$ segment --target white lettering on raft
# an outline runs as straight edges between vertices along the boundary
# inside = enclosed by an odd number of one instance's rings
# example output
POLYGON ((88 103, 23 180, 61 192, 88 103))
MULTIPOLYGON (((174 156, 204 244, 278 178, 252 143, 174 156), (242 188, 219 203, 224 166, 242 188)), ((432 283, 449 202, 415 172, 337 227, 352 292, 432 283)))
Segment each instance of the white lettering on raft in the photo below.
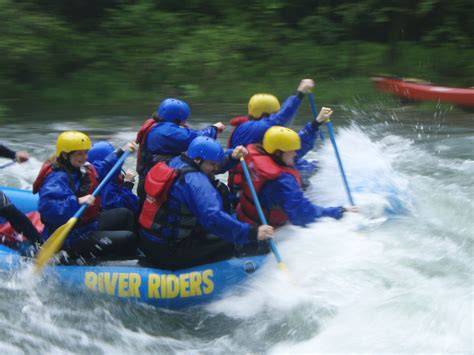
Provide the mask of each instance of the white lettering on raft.
MULTIPOLYGON (((152 273, 148 275, 148 282, 145 291, 149 299, 154 298, 168 299, 178 297, 182 298, 200 296, 214 292, 213 270, 209 269, 208 270, 183 273, 178 276, 173 274, 165 274, 161 275, 152 273)), ((111 295, 123 298, 141 298, 140 287, 142 284, 142 279, 139 273, 103 272, 86 272, 84 278, 84 283, 86 288, 111 295)))

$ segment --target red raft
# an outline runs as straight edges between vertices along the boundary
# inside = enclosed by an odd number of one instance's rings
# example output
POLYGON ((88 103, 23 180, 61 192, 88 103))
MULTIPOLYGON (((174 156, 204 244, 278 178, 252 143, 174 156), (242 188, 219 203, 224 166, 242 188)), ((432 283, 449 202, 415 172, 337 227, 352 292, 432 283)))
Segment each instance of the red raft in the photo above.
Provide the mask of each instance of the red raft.
POLYGON ((449 103, 469 108, 474 108, 474 88, 463 88, 447 87, 434 85, 415 79, 401 79, 382 76, 377 76, 372 78, 378 91, 387 92, 406 100, 415 101, 429 101, 449 103))

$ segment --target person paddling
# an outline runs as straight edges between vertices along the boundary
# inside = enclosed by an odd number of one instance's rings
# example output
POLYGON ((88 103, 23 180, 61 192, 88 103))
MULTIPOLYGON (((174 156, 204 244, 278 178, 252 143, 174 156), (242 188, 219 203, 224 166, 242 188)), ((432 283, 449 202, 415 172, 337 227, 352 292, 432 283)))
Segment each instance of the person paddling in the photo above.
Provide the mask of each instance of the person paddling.
MULTIPOLYGON (((103 210, 108 210, 116 208, 126 208, 133 212, 138 218, 138 197, 133 192, 134 182, 137 174, 131 169, 127 169, 123 174, 119 169, 116 176, 105 186, 101 192, 101 201, 103 210)), ((104 141, 94 142, 88 154, 88 161, 93 164, 105 160, 107 156, 114 152, 114 147, 108 142, 104 141)))
MULTIPOLYGON (((248 102, 248 115, 244 116, 235 117, 231 119, 230 124, 235 127, 231 134, 228 143, 228 148, 234 148, 239 145, 247 146, 249 144, 261 143, 265 133, 268 129, 274 126, 290 126, 295 118, 298 109, 305 94, 310 93, 314 86, 314 81, 311 79, 303 79, 299 84, 295 93, 287 98, 281 107, 278 98, 270 94, 262 93, 253 95, 248 102)), ((239 194, 243 178, 243 173, 240 164, 229 172, 228 183, 235 206, 237 203, 239 194)), ((314 125, 308 124, 305 128, 306 134, 302 135, 304 147, 309 147, 308 151, 314 147, 318 127, 314 125)), ((301 168, 315 170, 314 164, 309 164, 304 165, 302 161, 301 168)))
POLYGON ((196 137, 186 152, 167 163, 162 162, 154 166, 147 175, 145 183, 146 199, 140 217, 140 249, 146 256, 146 260, 156 265, 169 269, 179 269, 214 262, 232 257, 238 248, 255 244, 255 250, 258 245, 257 241, 272 238, 273 228, 267 225, 253 227, 249 224, 240 222, 231 215, 224 211, 222 198, 213 184, 214 176, 227 170, 238 163, 241 155, 247 155, 244 146, 225 152, 218 142, 208 137, 196 137))
MULTIPOLYGON (((246 159, 251 173, 255 189, 269 224, 275 227, 281 226, 288 221, 295 225, 304 226, 322 217, 331 217, 339 220, 345 211, 356 212, 357 207, 330 207, 326 208, 318 206, 309 201, 303 194, 300 174, 295 167, 295 158, 302 147, 300 136, 294 131, 285 127, 275 126, 267 130, 263 138, 263 144, 252 144, 248 146, 248 155, 246 159)), ((239 220, 254 225, 259 225, 259 217, 246 181, 244 180, 242 193, 237 208, 237 215, 239 220)))
POLYGON ((216 138, 218 133, 224 132, 225 127, 222 122, 218 122, 201 130, 195 130, 187 127, 186 123, 190 115, 191 111, 187 103, 181 100, 173 98, 169 98, 160 103, 155 114, 143 124, 138 133, 136 138, 136 142, 139 146, 137 157, 137 171, 139 178, 137 192, 140 199, 140 205, 142 205, 144 200, 144 191, 143 186, 147 172, 158 162, 167 161, 185 152, 195 137, 202 136, 216 138))
POLYGON ((83 133, 75 131, 67 131, 60 134, 57 139, 55 154, 44 163, 33 185, 33 193, 39 193, 39 211, 43 222, 45 226, 43 236, 45 240, 59 227, 68 221, 79 209, 81 205, 85 204, 89 206, 76 225, 71 231, 62 247, 71 259, 83 258, 88 260, 96 258, 123 257, 128 257, 136 255, 136 241, 133 231, 133 213, 127 209, 121 208, 102 211, 100 196, 95 198, 91 195, 101 180, 111 169, 125 150, 133 150, 137 147, 132 141, 106 157, 91 164, 87 160, 87 154, 92 145, 89 137, 83 133))
POLYGON ((314 148, 318 135, 319 130, 321 125, 328 121, 333 113, 333 109, 323 106, 318 115, 311 121, 306 123, 305 125, 298 133, 301 143, 301 148, 296 153, 294 160, 294 166, 301 176, 301 188, 305 191, 310 185, 309 179, 318 171, 318 166, 317 161, 304 159, 305 155, 314 148))

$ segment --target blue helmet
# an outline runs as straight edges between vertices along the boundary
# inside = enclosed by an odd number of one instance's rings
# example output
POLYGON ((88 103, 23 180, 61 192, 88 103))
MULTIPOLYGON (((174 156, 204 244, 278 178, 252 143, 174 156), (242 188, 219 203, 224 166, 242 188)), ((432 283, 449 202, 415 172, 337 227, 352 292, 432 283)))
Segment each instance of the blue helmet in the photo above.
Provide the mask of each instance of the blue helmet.
POLYGON ((204 160, 209 160, 213 161, 222 162, 224 158, 224 151, 221 145, 213 139, 209 137, 199 136, 194 139, 189 146, 187 153, 190 158, 193 159, 200 158, 204 160))
POLYGON ((173 122, 177 120, 182 121, 186 120, 190 114, 190 109, 187 103, 178 99, 168 98, 161 102, 161 103, 157 109, 157 113, 159 117, 165 121, 173 122))
POLYGON ((96 161, 101 161, 105 159, 110 153, 114 151, 114 147, 108 142, 104 141, 100 141, 95 143, 94 143, 88 153, 88 161, 92 163, 96 161))

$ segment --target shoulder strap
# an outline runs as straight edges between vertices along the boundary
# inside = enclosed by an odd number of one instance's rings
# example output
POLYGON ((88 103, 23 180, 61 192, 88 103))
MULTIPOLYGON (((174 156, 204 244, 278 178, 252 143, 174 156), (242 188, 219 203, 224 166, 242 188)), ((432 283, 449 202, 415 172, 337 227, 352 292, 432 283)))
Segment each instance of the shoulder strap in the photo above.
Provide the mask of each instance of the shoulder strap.
POLYGON ((182 179, 187 173, 200 171, 193 167, 185 167, 181 169, 175 169, 178 179, 182 179))

